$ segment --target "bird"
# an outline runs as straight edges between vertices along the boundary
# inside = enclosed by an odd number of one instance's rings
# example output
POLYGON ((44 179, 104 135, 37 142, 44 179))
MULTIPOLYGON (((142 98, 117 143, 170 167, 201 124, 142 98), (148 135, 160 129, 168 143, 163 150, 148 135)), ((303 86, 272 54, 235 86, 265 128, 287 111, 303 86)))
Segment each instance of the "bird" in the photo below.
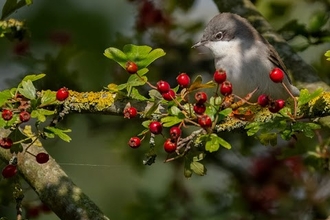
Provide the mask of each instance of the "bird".
POLYGON ((216 71, 220 69, 225 71, 227 75, 227 80, 232 83, 233 93, 237 96, 242 98, 256 90, 249 100, 254 101, 262 94, 266 94, 273 99, 286 99, 290 96, 281 83, 275 83, 270 79, 269 75, 272 70, 277 67, 285 72, 283 82, 293 96, 299 96, 299 89, 293 85, 287 73, 286 67, 275 49, 248 21, 244 18, 236 14, 225 12, 213 17, 204 29, 202 39, 192 46, 193 49, 202 46, 207 47, 213 53, 215 67, 216 71))

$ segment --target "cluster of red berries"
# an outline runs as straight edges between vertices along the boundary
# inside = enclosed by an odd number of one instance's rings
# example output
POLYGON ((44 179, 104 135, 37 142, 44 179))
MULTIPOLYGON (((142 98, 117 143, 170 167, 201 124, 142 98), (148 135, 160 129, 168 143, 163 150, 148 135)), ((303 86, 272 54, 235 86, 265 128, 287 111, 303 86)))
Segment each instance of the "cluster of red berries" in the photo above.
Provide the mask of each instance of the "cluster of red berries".
MULTIPOLYGON (((27 107, 22 104, 27 102, 22 97, 19 93, 16 97, 18 102, 19 101, 20 101, 22 106, 19 116, 20 122, 26 122, 30 120, 31 116, 29 112, 27 111, 27 107)), ((7 164, 2 171, 2 176, 5 178, 9 178, 13 176, 17 173, 17 168, 16 164, 7 164)), ((59 101, 63 101, 68 98, 69 94, 68 89, 64 87, 58 90, 56 94, 56 99, 59 101)), ((5 149, 10 149, 13 145, 14 144, 11 138, 7 137, 4 137, 0 139, 0 147, 4 148, 5 149)), ((49 158, 49 154, 41 152, 43 153, 38 153, 37 155, 33 155, 38 163, 41 164, 48 162, 49 158)), ((14 111, 10 109, 3 109, 1 113, 2 119, 6 121, 10 121, 13 117, 14 113, 14 111)))
MULTIPOLYGON (((2 118, 6 121, 10 121, 13 117, 14 113, 12 110, 8 109, 3 109, 1 114, 2 118)), ((20 121, 22 122, 26 122, 30 120, 30 116, 31 117, 29 112, 25 110, 24 110, 20 112, 19 117, 20 121)))
POLYGON ((231 82, 230 82, 226 80, 227 78, 226 72, 224 70, 220 69, 221 70, 216 70, 213 76, 214 81, 218 84, 220 85, 220 93, 225 96, 231 95, 232 93, 232 86, 231 82))
MULTIPOLYGON (((56 94, 56 99, 59 101, 64 101, 69 95, 68 89, 64 87, 58 90, 56 94)), ((25 122, 29 121, 31 117, 30 113, 26 110, 26 107, 24 107, 23 110, 21 110, 19 114, 19 118, 21 122, 25 122)), ((3 109, 1 113, 2 118, 6 121, 10 121, 13 117, 14 113, 14 111, 10 109, 3 109)), ((20 95, 17 95, 17 100, 21 100, 22 99, 20 95)))
POLYGON ((281 99, 273 100, 272 101, 268 95, 263 94, 258 97, 258 104, 262 107, 267 107, 268 105, 268 110, 273 113, 276 113, 280 111, 285 105, 285 100, 281 99))
MULTIPOLYGON (((207 104, 208 97, 206 93, 202 91, 195 93, 195 102, 193 105, 193 110, 197 117, 197 121, 200 126, 205 129, 208 129, 212 127, 212 119, 205 113, 207 104)), ((232 84, 227 79, 226 71, 221 69, 214 71, 213 80, 218 84, 219 92, 224 96, 231 96, 233 91, 232 84)), ((258 104, 263 107, 268 106, 269 111, 276 113, 285 106, 285 101, 281 99, 275 100, 271 100, 269 96, 265 95, 260 95, 258 99, 258 104)), ((177 149, 177 143, 181 135, 181 131, 180 127, 173 126, 175 127, 170 128, 170 138, 167 138, 163 145, 166 152, 171 153, 177 149)), ((154 86, 150 85, 160 93, 165 100, 170 101, 176 98, 176 93, 170 86, 168 82, 161 80, 154 86)), ((178 85, 182 88, 187 88, 190 84, 190 77, 185 73, 181 73, 176 78, 178 85)), ((159 121, 152 121, 149 125, 149 132, 156 135, 162 134, 163 126, 159 121)), ((270 74, 270 78, 276 83, 282 82, 284 77, 284 72, 278 68, 274 68, 270 74)), ((138 72, 138 68, 137 64, 129 60, 126 64, 126 71, 131 74, 135 74, 138 72)), ((136 108, 132 107, 125 108, 123 113, 125 118, 134 118, 137 114, 136 108)), ((133 148, 138 148, 141 144, 142 140, 138 137, 131 137, 128 143, 129 146, 133 148)))
POLYGON ((170 128, 170 138, 166 139, 166 140, 163 145, 164 149, 167 153, 171 153, 176 151, 175 150, 177 149, 177 143, 180 137, 181 137, 181 132, 182 134, 180 127, 176 126, 174 126, 170 128))
MULTIPOLYGON (((268 107, 269 111, 273 113, 277 113, 278 112, 283 108, 285 107, 285 100, 281 99, 273 100, 267 95, 265 94, 263 94, 259 96, 257 101, 258 103, 261 107, 268 107)), ((281 69, 277 67, 270 72, 269 76, 271 80, 275 83, 282 83, 285 75, 282 69, 281 69)))

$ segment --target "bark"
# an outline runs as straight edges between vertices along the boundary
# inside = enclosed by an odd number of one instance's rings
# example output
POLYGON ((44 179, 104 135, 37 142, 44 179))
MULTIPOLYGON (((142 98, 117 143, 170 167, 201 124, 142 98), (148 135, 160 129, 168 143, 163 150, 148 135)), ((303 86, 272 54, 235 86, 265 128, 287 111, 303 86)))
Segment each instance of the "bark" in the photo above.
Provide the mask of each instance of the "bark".
MULTIPOLYGON (((24 178, 31 187, 38 195, 42 202, 46 204, 60 219, 81 220, 110 220, 102 212, 94 202, 90 200, 88 196, 84 194, 80 188, 76 186, 51 156, 50 160, 44 164, 37 163, 35 157, 27 153, 21 153, 23 152, 17 154, 17 158, 18 162, 17 166, 20 176, 24 178)), ((11 150, 0 148, 0 158, 6 162, 8 162, 12 156, 11 150)), ((41 152, 47 152, 43 147, 31 145, 28 150, 35 155, 41 152)), ((2 129, 0 132, 1 137, 5 137, 8 135, 8 131, 2 129)), ((27 148, 25 144, 24 149, 27 148)))

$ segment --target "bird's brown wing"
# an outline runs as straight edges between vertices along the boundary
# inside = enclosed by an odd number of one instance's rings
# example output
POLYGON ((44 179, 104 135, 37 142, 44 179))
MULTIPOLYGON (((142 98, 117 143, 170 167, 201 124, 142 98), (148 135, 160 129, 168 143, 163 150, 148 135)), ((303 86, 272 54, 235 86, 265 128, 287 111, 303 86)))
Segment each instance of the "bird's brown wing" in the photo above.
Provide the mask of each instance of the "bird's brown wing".
POLYGON ((287 73, 287 69, 286 69, 285 65, 277 52, 273 46, 269 44, 269 52, 268 59, 276 66, 280 68, 285 72, 286 76, 287 77, 290 84, 291 84, 291 80, 287 73))

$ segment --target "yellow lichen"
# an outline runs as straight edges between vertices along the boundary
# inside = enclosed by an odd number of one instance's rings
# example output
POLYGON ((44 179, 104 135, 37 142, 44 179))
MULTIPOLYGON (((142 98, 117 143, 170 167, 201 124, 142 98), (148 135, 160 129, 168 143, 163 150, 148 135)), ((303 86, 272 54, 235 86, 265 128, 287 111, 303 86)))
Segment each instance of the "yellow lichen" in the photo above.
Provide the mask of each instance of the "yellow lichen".
POLYGON ((97 111, 102 111, 104 110, 113 104, 115 99, 116 94, 107 91, 93 92, 84 92, 82 93, 70 90, 69 93, 70 94, 68 102, 70 102, 70 106, 72 106, 75 110, 79 110, 76 108, 74 108, 74 105, 78 105, 80 107, 78 108, 89 109, 91 110, 91 108, 97 111))

